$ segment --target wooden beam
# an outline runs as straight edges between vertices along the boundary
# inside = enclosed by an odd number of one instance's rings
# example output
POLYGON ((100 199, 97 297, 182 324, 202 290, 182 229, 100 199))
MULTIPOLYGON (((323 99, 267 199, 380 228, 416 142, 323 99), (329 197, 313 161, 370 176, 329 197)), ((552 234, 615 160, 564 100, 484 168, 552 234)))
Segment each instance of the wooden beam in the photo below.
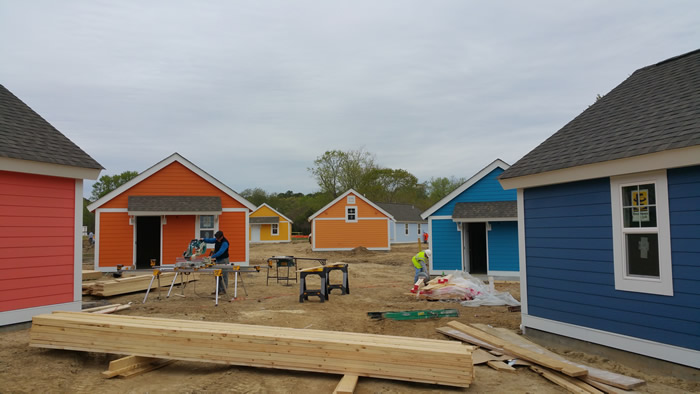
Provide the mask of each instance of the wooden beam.
POLYGON ((107 370, 101 373, 104 378, 111 378, 116 376, 129 377, 134 376, 153 370, 163 367, 174 362, 174 360, 160 359, 148 357, 144 357, 132 355, 111 361, 107 370))
POLYGON ((487 362, 487 365, 492 368, 498 371, 501 371, 513 373, 516 372, 516 369, 507 364, 502 361, 496 360, 492 360, 487 362))
POLYGON ((333 394, 353 394, 358 381, 358 375, 349 375, 345 374, 339 382, 335 389, 334 388, 333 394))
POLYGON ((603 394, 602 392, 578 379, 572 378, 564 375, 555 371, 548 370, 544 368, 536 366, 531 366, 530 369, 547 379, 573 393, 582 394, 603 394))

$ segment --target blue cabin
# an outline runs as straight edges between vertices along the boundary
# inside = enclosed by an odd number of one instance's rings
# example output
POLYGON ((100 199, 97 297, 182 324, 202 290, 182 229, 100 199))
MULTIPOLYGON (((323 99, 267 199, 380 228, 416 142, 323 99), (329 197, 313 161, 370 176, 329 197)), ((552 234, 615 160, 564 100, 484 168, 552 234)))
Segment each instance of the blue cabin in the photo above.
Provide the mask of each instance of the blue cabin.
POLYGON ((458 270, 476 274, 486 274, 494 276, 519 276, 516 191, 512 190, 504 190, 497 178, 510 166, 501 160, 497 159, 472 177, 458 188, 427 210, 421 216, 428 219, 429 244, 432 254, 430 269, 434 273, 458 270))
POLYGON ((499 179, 504 188, 517 190, 523 331, 534 330, 582 340, 700 369, 700 110, 700 49, 638 70, 628 78, 503 173, 499 179))
POLYGON ((392 244, 397 243, 415 243, 420 239, 423 243, 423 234, 427 232, 428 224, 427 220, 421 218, 421 210, 410 204, 388 203, 377 203, 378 206, 393 216, 395 220, 390 225, 390 241, 392 244))

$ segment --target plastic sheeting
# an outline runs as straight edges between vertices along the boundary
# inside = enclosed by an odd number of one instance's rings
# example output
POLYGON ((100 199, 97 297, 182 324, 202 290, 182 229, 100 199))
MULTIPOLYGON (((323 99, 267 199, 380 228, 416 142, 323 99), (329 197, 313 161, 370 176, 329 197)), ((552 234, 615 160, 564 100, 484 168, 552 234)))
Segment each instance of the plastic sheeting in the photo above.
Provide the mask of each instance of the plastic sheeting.
MULTIPOLYGON (((459 303, 464 306, 499 306, 503 305, 514 306, 519 306, 520 302, 513 298, 510 293, 497 291, 491 286, 463 271, 455 271, 450 273, 449 280, 444 286, 430 290, 430 294, 426 294, 426 299, 453 300, 463 300, 459 303)), ((434 283, 435 279, 429 283, 434 283)), ((436 279, 442 279, 448 276, 436 279)))

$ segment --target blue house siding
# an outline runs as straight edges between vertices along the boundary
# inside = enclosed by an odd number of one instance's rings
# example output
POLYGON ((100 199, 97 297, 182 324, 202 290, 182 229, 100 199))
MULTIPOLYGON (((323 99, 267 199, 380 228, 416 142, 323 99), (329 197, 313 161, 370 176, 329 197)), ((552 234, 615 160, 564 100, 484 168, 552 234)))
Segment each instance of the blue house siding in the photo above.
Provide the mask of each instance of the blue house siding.
POLYGON ((491 230, 487 232, 488 240, 489 271, 519 271, 518 235, 517 232, 517 222, 491 222, 491 230))
POLYGON ((457 225, 450 219, 432 219, 432 232, 431 236, 432 240, 432 269, 433 273, 440 273, 437 271, 462 270, 461 241, 461 232, 457 231, 457 225))
POLYGON ((612 221, 609 178, 604 178, 529 189, 524 191, 528 311, 530 315, 692 349, 700 350, 700 286, 696 286, 700 278, 700 233, 697 228, 700 220, 687 219, 696 216, 700 219, 700 166, 668 171, 674 286, 674 297, 615 290, 612 237, 612 221))
POLYGON ((492 171, 456 197, 435 211, 432 215, 439 216, 451 216, 454 210, 456 203, 461 202, 478 202, 501 201, 515 201, 517 198, 517 192, 514 190, 504 190, 496 178, 504 171, 500 168, 497 168, 492 171))

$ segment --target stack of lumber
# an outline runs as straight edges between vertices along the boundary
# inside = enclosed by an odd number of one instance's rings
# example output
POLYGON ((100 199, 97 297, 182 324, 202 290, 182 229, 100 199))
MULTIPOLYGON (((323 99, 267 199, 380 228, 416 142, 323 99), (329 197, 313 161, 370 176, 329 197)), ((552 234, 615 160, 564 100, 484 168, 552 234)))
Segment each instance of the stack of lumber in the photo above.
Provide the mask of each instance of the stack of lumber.
POLYGON ((82 279, 83 281, 88 280, 97 280, 101 278, 102 277, 102 273, 101 271, 93 270, 82 270, 82 279))
POLYGON ((81 312, 94 313, 99 314, 103 314, 112 313, 123 310, 131 308, 131 303, 126 304, 113 304, 93 307, 91 308, 82 309, 81 312))
POLYGON ((462 387, 468 387, 473 380, 472 347, 461 342, 379 335, 237 324, 130 316, 104 315, 76 312, 57 312, 33 317, 30 346, 35 347, 111 353, 168 359, 209 362, 243 366, 262 367, 381 378, 462 387))
POLYGON ((446 335, 483 348, 489 350, 489 354, 477 348, 473 353, 474 364, 485 362, 490 366, 500 370, 505 370, 500 366, 496 367, 497 363, 507 360, 517 359, 515 365, 526 366, 540 375, 572 392, 585 393, 619 393, 618 389, 629 390, 644 384, 646 381, 572 362, 504 328, 495 328, 481 324, 473 324, 469 326, 452 320, 446 327, 437 328, 437 331, 446 335))
MULTIPOLYGON (((149 274, 141 275, 129 277, 107 280, 100 280, 83 284, 83 294, 87 294, 91 295, 104 297, 135 292, 143 291, 147 290, 154 275, 149 274)), ((175 275, 173 272, 160 273, 160 283, 161 287, 169 287, 175 275)), ((179 283, 181 279, 186 282, 198 280, 200 274, 196 273, 188 275, 180 275, 176 282, 179 283)), ((158 288, 158 278, 153 281, 152 288, 158 288)))

